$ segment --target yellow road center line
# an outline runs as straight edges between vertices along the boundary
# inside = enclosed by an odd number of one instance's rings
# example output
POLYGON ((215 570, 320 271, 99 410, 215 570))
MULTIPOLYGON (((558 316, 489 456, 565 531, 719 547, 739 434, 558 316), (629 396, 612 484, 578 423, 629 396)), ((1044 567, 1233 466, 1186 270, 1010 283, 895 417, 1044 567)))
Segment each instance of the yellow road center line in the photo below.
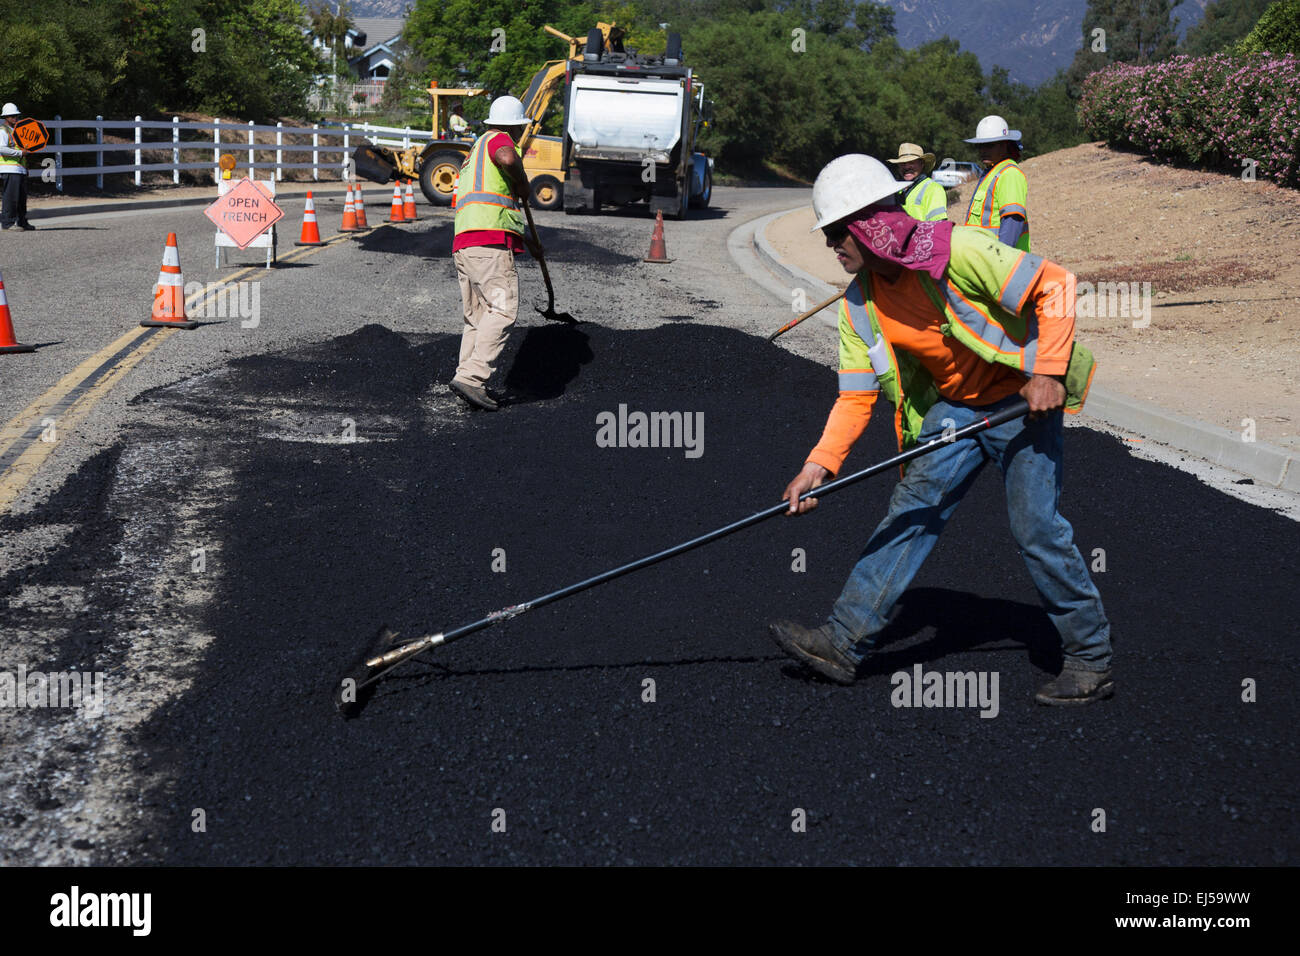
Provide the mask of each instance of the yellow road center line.
MULTIPOLYGON (((7 510, 52 452, 121 378, 177 330, 162 327, 132 329, 84 360, 0 429, 0 512, 7 510), (81 394, 69 399, 77 390, 98 374, 98 379, 81 394), (56 438, 52 441, 43 439, 41 435, 48 435, 47 420, 56 438), (53 418, 48 413, 64 406, 53 418)), ((235 271, 186 300, 186 314, 244 277, 256 274, 270 274, 274 271, 263 266, 248 266, 235 271)), ((300 248, 281 257, 278 261, 297 261, 315 254, 340 241, 361 233, 340 233, 331 237, 321 246, 300 248)))

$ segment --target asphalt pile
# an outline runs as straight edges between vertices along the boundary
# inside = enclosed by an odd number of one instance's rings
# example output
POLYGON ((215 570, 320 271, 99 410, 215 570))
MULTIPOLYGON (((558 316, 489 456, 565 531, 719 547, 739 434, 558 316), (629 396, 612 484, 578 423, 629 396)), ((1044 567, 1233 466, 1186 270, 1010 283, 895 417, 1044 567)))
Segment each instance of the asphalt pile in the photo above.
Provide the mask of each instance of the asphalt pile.
MULTIPOLYGON (((494 627, 416 661, 382 685, 359 719, 344 722, 331 705, 335 677, 383 623, 407 636, 450 629, 774 504, 819 436, 836 393, 835 372, 739 332, 677 321, 646 332, 538 325, 515 333, 503 383, 508 403, 495 415, 469 411, 444 388, 456 365, 456 336, 404 336, 377 325, 300 350, 237 360, 209 384, 187 383, 149 393, 148 403, 192 411, 206 387, 224 399, 203 412, 213 456, 234 470, 233 492, 221 508, 221 583, 204 625, 216 638, 187 693, 138 731, 140 770, 169 782, 150 792, 135 859, 173 864, 636 863, 1182 864, 1294 863, 1298 703, 1276 689, 1295 678, 1296 525, 1218 494, 1183 474, 1130 457, 1120 441, 1081 429, 1068 431, 1064 507, 1085 557, 1103 548, 1107 571, 1096 576, 1115 628, 1117 698, 1076 712, 1035 707, 1031 693, 1058 665, 1054 636, 1008 530, 1000 476, 986 468, 903 602, 879 653, 853 688, 833 687, 781 658, 765 633, 770 619, 822 620, 885 506, 894 481, 886 475, 829 497, 812 517, 775 519, 699 550, 494 627), (999 716, 982 720, 974 709, 895 709, 889 675, 921 663, 926 670, 1000 672, 999 716), (628 411, 703 413, 704 449, 597 446, 598 415, 628 411), (278 407, 323 420, 354 419, 357 442, 296 441, 264 427, 257 410, 278 407), (1241 703, 1245 677, 1259 681, 1259 703, 1241 703), (190 832, 193 808, 207 810, 208 832, 190 832), (1089 828, 1096 807, 1108 811, 1107 833, 1089 828), (791 829, 796 809, 806 812, 807 832, 791 829)), ((848 461, 853 469, 893 454, 893 431, 880 415, 848 461)), ((74 477, 69 493, 91 503, 112 456, 74 477)))

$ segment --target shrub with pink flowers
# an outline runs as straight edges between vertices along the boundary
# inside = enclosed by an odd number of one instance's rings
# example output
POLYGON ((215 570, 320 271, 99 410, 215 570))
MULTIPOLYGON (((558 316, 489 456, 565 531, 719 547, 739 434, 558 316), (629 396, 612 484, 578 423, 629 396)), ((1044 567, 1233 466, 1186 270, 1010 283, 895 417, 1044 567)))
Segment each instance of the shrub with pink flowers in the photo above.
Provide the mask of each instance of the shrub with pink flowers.
POLYGON ((1300 186, 1300 57, 1265 54, 1238 56, 1219 54, 1206 57, 1178 56, 1157 64, 1142 66, 1117 64, 1087 77, 1078 108, 1080 123, 1090 137, 1142 150, 1164 161, 1200 164, 1240 174, 1249 159, 1258 163, 1254 175, 1288 186, 1300 186))

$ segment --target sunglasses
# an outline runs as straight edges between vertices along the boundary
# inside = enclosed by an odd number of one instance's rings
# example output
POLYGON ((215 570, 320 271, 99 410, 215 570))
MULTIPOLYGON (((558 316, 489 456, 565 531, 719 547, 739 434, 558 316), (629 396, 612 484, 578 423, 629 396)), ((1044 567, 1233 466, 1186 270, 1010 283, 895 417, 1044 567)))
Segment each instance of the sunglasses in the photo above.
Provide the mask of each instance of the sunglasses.
POLYGON ((825 227, 822 230, 823 234, 830 242, 838 244, 849 234, 848 225, 838 224, 825 227))

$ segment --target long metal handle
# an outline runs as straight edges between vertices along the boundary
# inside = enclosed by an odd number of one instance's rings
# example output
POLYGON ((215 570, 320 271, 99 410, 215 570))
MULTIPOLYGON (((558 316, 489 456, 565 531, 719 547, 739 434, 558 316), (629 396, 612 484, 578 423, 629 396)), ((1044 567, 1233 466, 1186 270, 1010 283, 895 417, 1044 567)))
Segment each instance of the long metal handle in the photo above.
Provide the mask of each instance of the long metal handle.
MULTIPOLYGON (((788 510, 788 502, 783 500, 780 504, 772 506, 690 540, 599 574, 526 602, 498 610, 481 619, 448 632, 422 637, 402 646, 399 654, 385 655, 389 660, 374 659, 371 666, 389 662, 394 666, 432 647, 449 643, 493 625, 691 550, 758 523, 788 510)), ((1028 403, 1021 400, 978 421, 900 453, 888 459, 810 490, 800 496, 800 500, 822 497, 925 455, 944 445, 959 441, 1028 413, 1028 403)))
MULTIPOLYGON (((548 312, 553 312, 555 300, 554 291, 544 256, 538 254, 537 259, 544 281, 548 295, 548 312)), ((530 207, 526 200, 521 202, 524 209, 533 240, 539 249, 541 248, 540 238, 534 223, 530 207)))
POLYGON ((778 337, 837 301, 845 295, 846 290, 840 292, 811 309, 798 316, 768 336, 768 342, 774 341, 778 337))

